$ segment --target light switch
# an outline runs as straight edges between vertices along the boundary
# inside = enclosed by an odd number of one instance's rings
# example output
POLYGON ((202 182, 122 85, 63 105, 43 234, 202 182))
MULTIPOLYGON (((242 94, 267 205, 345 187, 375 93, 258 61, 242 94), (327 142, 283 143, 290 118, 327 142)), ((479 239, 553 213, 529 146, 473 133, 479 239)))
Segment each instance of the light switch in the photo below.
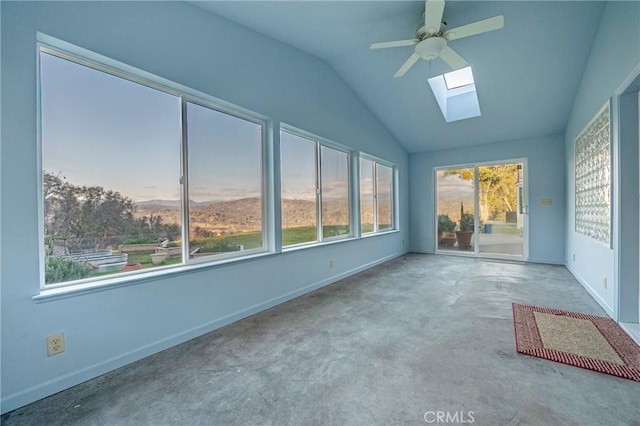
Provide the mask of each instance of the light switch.
POLYGON ((540 200, 540 204, 544 206, 551 206, 552 204, 552 199, 550 198, 541 198, 540 200))

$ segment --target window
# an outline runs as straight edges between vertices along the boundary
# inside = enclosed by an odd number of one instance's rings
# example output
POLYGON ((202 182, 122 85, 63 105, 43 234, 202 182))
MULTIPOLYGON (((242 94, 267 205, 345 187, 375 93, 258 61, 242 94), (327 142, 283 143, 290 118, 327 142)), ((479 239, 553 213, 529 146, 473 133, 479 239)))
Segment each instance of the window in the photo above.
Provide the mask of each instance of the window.
POLYGON ((240 251, 263 248, 262 175, 262 127, 260 123, 250 121, 189 102, 187 102, 187 126, 189 205, 189 258, 219 256, 240 251))
POLYGON ((350 156, 347 152, 327 146, 317 141, 284 130, 280 132, 281 150, 282 246, 289 246, 317 242, 337 238, 351 237, 350 213, 349 168, 350 156))
POLYGON ((362 157, 360 159, 360 197, 361 219, 361 233, 364 234, 385 231, 394 229, 394 197, 394 183, 393 181, 394 171, 392 167, 378 163, 374 160, 362 157))
POLYGON ((317 222, 317 172, 316 167, 317 161, 316 157, 317 147, 316 143, 305 138, 286 132, 280 132, 281 152, 281 193, 282 227, 282 245, 286 246, 314 242, 318 241, 317 222))
POLYGON ((210 101, 195 102, 196 97, 163 86, 119 71, 42 45, 39 50, 43 209, 44 285, 82 282, 195 262, 242 256, 265 250, 263 167, 263 121, 239 114, 232 115, 206 106, 210 101))
POLYGON ((375 209, 376 211, 374 193, 374 161, 363 158, 360 158, 360 204, 361 226, 361 233, 363 234, 370 233, 375 231, 375 209))
POLYGON ((393 172, 392 168, 378 163, 376 163, 376 198, 377 220, 377 229, 380 231, 393 229, 393 172))
POLYGON ((179 241, 181 234, 180 191, 180 101, 177 97, 42 51, 40 55, 41 95, 41 127, 44 207, 45 284, 95 277, 135 268, 148 269, 182 262, 180 249, 156 264, 150 256, 161 243, 179 241))
POLYGON ((322 145, 320 149, 321 155, 321 187, 322 209, 322 234, 324 238, 350 235, 349 202, 349 156, 347 153, 330 148, 322 145))

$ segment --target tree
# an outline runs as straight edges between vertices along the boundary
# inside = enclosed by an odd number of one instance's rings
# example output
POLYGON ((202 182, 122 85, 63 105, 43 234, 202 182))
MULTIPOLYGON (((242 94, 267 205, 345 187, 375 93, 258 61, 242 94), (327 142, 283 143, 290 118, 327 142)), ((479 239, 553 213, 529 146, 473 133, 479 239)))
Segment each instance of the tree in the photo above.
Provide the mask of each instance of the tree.
POLYGON ((62 240, 67 248, 71 250, 88 249, 102 249, 120 243, 124 237, 132 232, 136 226, 136 221, 133 215, 134 206, 133 201, 117 192, 108 190, 97 186, 77 186, 67 182, 65 177, 44 172, 43 186, 45 213, 45 232, 50 248, 55 240, 62 240))
POLYGON ((56 241, 62 241, 66 250, 74 251, 84 249, 98 250, 121 244, 129 237, 146 237, 158 240, 169 238, 174 240, 180 236, 180 227, 176 225, 166 225, 162 223, 162 217, 158 215, 136 219, 134 215, 135 205, 131 199, 117 192, 97 186, 77 186, 67 182, 66 177, 45 172, 43 182, 44 206, 45 215, 44 219, 46 242, 49 247, 49 254, 53 254, 52 249, 56 241))
MULTIPOLYGON (((480 211, 479 218, 482 223, 488 220, 504 220, 505 218, 500 216, 506 211, 513 211, 516 206, 516 185, 518 177, 517 164, 502 164, 504 165, 483 166, 479 167, 479 199, 480 211)), ((458 176, 461 180, 472 181, 474 178, 474 170, 472 169, 454 169, 445 171, 443 176, 458 176)))

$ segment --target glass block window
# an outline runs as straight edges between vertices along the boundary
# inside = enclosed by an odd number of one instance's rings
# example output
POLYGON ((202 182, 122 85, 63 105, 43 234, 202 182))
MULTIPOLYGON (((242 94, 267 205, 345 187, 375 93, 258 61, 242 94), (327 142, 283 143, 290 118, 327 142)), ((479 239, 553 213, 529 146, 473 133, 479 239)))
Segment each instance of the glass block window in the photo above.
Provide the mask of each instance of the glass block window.
POLYGON ((608 101, 575 140, 575 231, 608 245, 610 241, 611 202, 610 197, 610 170, 611 166, 610 153, 610 109, 608 101))

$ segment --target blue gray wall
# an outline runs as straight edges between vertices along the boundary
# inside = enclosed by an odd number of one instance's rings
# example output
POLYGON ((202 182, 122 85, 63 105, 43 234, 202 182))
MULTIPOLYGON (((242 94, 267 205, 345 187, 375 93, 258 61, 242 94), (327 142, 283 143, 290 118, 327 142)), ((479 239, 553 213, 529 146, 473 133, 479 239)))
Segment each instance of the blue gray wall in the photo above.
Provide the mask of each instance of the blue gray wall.
POLYGON ((408 155, 325 62, 205 12, 189 4, 108 2, 2 2, 2 146, 1 183, 3 201, 1 214, 2 346, 1 372, 2 408, 5 412, 201 334, 408 251, 408 155), (39 292, 36 115, 36 31, 44 33, 305 130, 398 164, 401 232, 333 244, 142 282, 134 285, 36 304, 31 298, 39 292), (48 359, 46 353, 45 336, 59 332, 66 333, 66 353, 48 359), (329 259, 336 263, 330 270, 329 259))
POLYGON ((563 139, 561 135, 550 136, 516 141, 501 142, 470 148, 461 148, 410 155, 410 209, 411 249, 418 252, 433 253, 435 249, 435 221, 434 217, 435 187, 433 171, 435 167, 452 166, 480 162, 488 162, 526 158, 528 162, 529 190, 529 261, 534 262, 558 264, 564 264, 565 204, 565 164, 563 139), (552 206, 545 206, 540 204, 540 198, 552 198, 552 206))
MULTIPOLYGON (((618 218, 620 205, 619 188, 614 187, 613 210, 613 236, 612 247, 608 247, 596 241, 575 232, 575 211, 574 140, 604 103, 610 99, 640 64, 640 2, 607 2, 599 28, 566 129, 565 135, 567 190, 566 264, 568 268, 611 316, 617 317, 616 301, 618 283, 616 277, 616 254, 613 248, 618 246, 619 233, 626 231, 620 228, 618 218), (608 287, 603 286, 606 278, 608 287)), ((617 181, 619 174, 619 162, 615 155, 620 147, 616 145, 617 141, 614 137, 613 171, 617 181)), ((637 175, 638 160, 636 156, 635 161, 635 175, 637 175)), ((618 247, 619 252, 626 247, 618 247)), ((629 142, 638 144, 637 140, 629 142)))

